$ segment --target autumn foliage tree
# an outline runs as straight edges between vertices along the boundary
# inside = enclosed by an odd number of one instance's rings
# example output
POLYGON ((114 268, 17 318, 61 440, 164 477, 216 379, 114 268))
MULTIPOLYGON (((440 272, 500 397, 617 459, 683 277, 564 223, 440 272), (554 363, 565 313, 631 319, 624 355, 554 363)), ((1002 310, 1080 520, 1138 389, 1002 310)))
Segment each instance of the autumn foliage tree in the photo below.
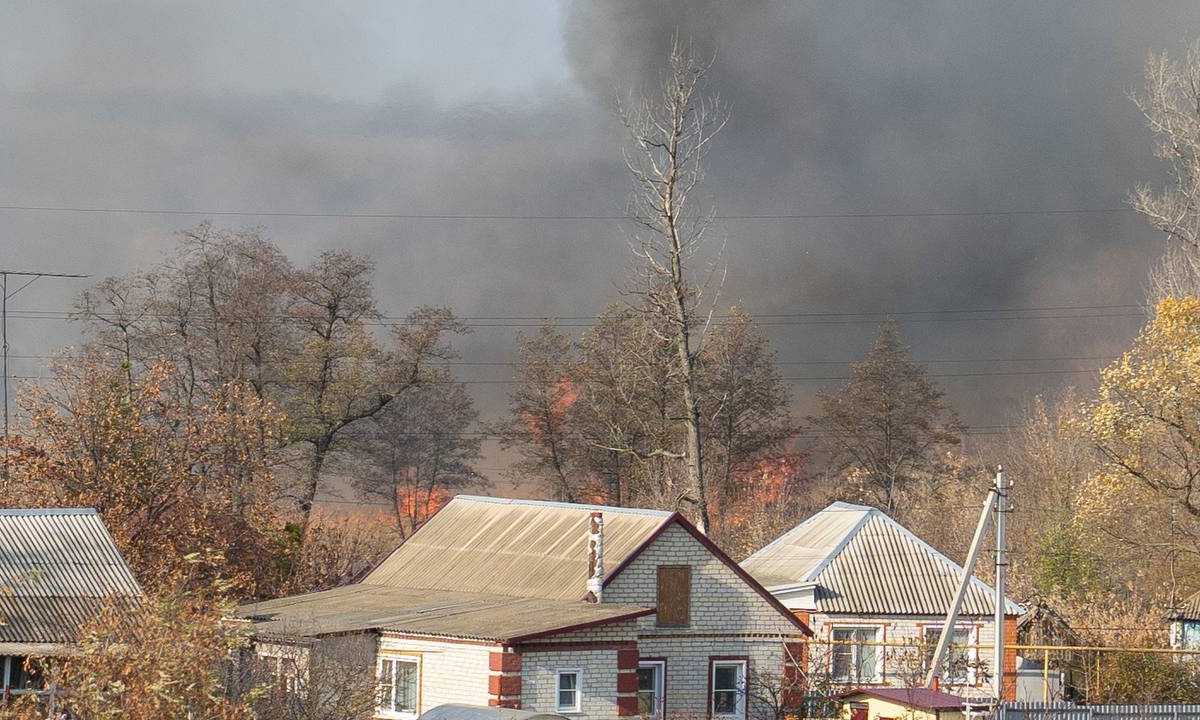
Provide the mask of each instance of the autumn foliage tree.
POLYGON ((52 380, 31 390, 20 400, 26 419, 10 461, 13 485, 3 501, 13 505, 96 507, 140 581, 149 589, 174 579, 188 556, 198 551, 215 552, 225 559, 227 571, 250 592, 267 582, 262 557, 270 555, 275 517, 271 505, 276 485, 270 458, 259 441, 261 432, 271 433, 281 420, 275 409, 244 384, 232 383, 213 392, 205 403, 188 404, 167 388, 180 381, 181 370, 166 361, 152 365, 130 382, 120 365, 96 350, 58 361, 52 380))
POLYGON ((1188 297, 1166 299, 1156 305, 1154 316, 1138 336, 1132 348, 1102 373, 1097 401, 1087 407, 1082 427, 1100 454, 1101 467, 1088 479, 1080 510, 1087 519, 1132 544, 1163 559, 1177 553, 1194 568, 1200 558, 1200 299, 1188 297))
MULTIPOLYGON (((202 426, 211 413, 252 400, 270 410, 269 417, 242 413, 239 431, 210 437, 208 453, 232 456, 251 451, 273 470, 271 482, 261 483, 255 463, 224 466, 243 475, 236 484, 263 496, 292 524, 275 548, 283 563, 261 563, 285 574, 303 564, 304 546, 313 532, 319 503, 327 495, 332 460, 382 412, 405 414, 408 392, 441 385, 452 379, 447 362, 454 354, 449 340, 464 329, 445 308, 418 308, 403 319, 386 320, 376 307, 370 259, 349 253, 329 250, 304 267, 296 267, 257 230, 227 231, 205 223, 180 234, 179 244, 165 260, 149 270, 101 281, 83 294, 76 316, 87 324, 87 348, 105 387, 116 382, 133 401, 145 385, 153 385, 156 402, 174 415, 202 426), (167 365, 172 371, 157 375, 167 365)), ((470 398, 425 393, 413 399, 427 410, 439 397, 472 414, 470 398)), ((380 458, 374 454, 360 454, 353 475, 371 474, 380 458)), ((206 462, 191 469, 197 476, 205 474, 206 462)), ((437 486, 435 494, 445 493, 450 486, 437 486)), ((435 484, 449 474, 438 473, 435 484)))

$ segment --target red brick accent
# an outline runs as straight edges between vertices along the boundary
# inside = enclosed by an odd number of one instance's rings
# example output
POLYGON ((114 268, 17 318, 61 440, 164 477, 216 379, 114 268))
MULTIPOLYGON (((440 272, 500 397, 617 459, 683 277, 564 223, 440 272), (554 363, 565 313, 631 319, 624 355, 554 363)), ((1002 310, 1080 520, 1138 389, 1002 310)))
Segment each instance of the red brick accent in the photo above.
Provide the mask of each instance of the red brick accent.
POLYGON ((617 698, 617 715, 620 717, 635 716, 639 714, 638 699, 636 695, 630 696, 621 696, 617 698))
POLYGON ((521 705, 520 700, 516 698, 507 699, 498 699, 493 697, 489 699, 488 704, 491 707, 500 707, 516 709, 520 709, 521 705))
POLYGON ((780 699, 783 710, 792 710, 802 708, 804 704, 806 686, 802 669, 806 662, 807 654, 807 646, 803 643, 784 643, 782 665, 783 686, 780 699))
POLYGON ((495 696, 506 696, 515 695, 519 696, 521 692, 521 677, 518 675, 491 675, 488 679, 489 694, 495 696))
POLYGON ((1002 693, 1005 701, 1016 701, 1016 666, 1017 662, 1015 647, 1017 640, 1016 616, 1006 616, 1004 623, 1004 640, 1005 644, 1003 662, 1003 670, 1002 693))
POLYGON ((510 672, 519 673, 521 670, 521 654, 512 652, 491 652, 489 655, 489 669, 494 672, 510 672))
POLYGON ((617 666, 618 670, 637 670, 640 655, 636 647, 631 648, 623 648, 617 651, 617 666))
POLYGON ((636 673, 622 672, 617 674, 617 693, 636 693, 638 689, 638 677, 636 673))

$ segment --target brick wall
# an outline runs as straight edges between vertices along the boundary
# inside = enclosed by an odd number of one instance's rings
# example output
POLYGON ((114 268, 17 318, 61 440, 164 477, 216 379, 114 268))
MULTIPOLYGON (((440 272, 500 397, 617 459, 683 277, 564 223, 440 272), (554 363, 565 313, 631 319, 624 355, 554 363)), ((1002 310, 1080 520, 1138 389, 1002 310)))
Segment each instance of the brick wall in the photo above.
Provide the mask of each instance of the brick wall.
POLYGON ((777 609, 748 585, 731 569, 710 553, 707 548, 681 527, 676 525, 669 528, 605 588, 603 601, 653 607, 657 601, 657 566, 662 565, 690 565, 692 569, 692 590, 691 623, 687 628, 657 628, 654 615, 638 619, 642 632, 689 634, 704 632, 796 634, 800 631, 784 618, 777 609))
POLYGON ((378 650, 380 654, 403 654, 421 657, 421 682, 420 713, 444 703, 465 703, 477 705, 488 705, 491 698, 489 691, 490 663, 491 653, 501 649, 497 646, 459 643, 434 639, 410 639, 385 632, 379 639, 378 650))
MULTIPOLYGON (((847 625, 865 625, 882 627, 881 641, 888 643, 918 643, 923 641, 924 628, 931 625, 940 627, 945 619, 941 616, 859 615, 827 614, 811 612, 807 620, 815 635, 810 657, 811 671, 818 675, 828 670, 830 646, 826 644, 831 638, 831 631, 834 626, 847 625)), ((996 628, 991 615, 985 616, 967 616, 959 618, 959 625, 971 625, 974 629, 974 643, 983 647, 973 650, 976 660, 981 662, 990 670, 996 628)), ((896 687, 910 683, 913 679, 911 670, 906 673, 898 656, 905 651, 900 648, 879 648, 884 654, 883 685, 896 687)), ((1005 694, 1013 692, 1017 654, 1010 648, 1015 642, 1015 618, 1010 618, 1005 625, 1007 647, 1005 654, 1005 694)), ((958 694, 979 696, 986 693, 990 685, 980 673, 976 673, 975 682, 967 686, 941 686, 942 690, 958 694)))
MULTIPOLYGON (((673 525, 605 587, 604 601, 651 606, 657 603, 657 569, 659 565, 689 565, 692 569, 690 625, 682 628, 659 628, 653 615, 638 619, 638 649, 642 657, 666 658, 666 713, 705 718, 709 709, 709 659, 716 656, 749 658, 749 673, 778 677, 785 673, 783 646, 784 640, 797 640, 801 631, 729 567, 712 555, 707 548, 683 528, 673 525)), ((759 709, 751 706, 747 714, 753 718, 759 709)))
POLYGON ((522 652, 521 691, 521 708, 551 713, 556 712, 557 671, 562 670, 578 670, 582 672, 581 691, 581 716, 597 720, 615 718, 618 714, 618 647, 601 645, 594 647, 581 644, 565 649, 542 649, 527 647, 522 652))

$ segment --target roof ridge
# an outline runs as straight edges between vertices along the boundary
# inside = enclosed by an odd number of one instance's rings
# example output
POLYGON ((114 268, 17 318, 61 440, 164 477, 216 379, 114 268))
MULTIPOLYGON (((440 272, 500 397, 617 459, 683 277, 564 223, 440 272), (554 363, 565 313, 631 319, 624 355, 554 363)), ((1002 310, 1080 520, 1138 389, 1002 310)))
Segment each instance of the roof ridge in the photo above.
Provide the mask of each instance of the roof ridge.
POLYGON ((86 515, 90 516, 99 514, 95 508, 79 507, 75 508, 0 508, 0 516, 12 516, 16 517, 25 516, 49 516, 72 515, 86 515))
MULTIPOLYGON (((743 565, 776 545, 784 543, 788 538, 798 533, 811 523, 815 523, 824 513, 835 511, 854 510, 871 511, 877 509, 866 506, 859 506, 840 501, 836 501, 813 514, 756 551, 742 561, 743 565)), ((829 556, 825 556, 827 561, 829 556)))
POLYGON ((461 500, 469 502, 479 502, 496 504, 521 505, 539 507, 552 507, 556 508, 644 515, 667 518, 674 514, 669 511, 640 508, 633 508, 614 506, 531 499, 497 497, 477 495, 456 495, 451 502, 461 500))
MULTIPOLYGON (((964 571, 964 567, 928 543, 902 524, 882 511, 872 508, 877 516, 888 526, 899 531, 902 537, 913 542, 922 550, 928 553, 937 561, 949 566, 956 583, 964 571)), ((994 598, 997 594, 996 589, 983 581, 972 573, 970 578, 971 584, 994 598)), ((866 523, 862 521, 849 535, 857 535, 866 523)), ((1006 607, 1011 604, 1017 608, 1021 607, 1006 597, 1002 599, 1006 607)), ((835 555, 846 547, 842 545, 831 555, 835 555)), ((816 572, 809 579, 815 580, 816 572)), ((863 521, 870 518, 870 513, 863 521)))

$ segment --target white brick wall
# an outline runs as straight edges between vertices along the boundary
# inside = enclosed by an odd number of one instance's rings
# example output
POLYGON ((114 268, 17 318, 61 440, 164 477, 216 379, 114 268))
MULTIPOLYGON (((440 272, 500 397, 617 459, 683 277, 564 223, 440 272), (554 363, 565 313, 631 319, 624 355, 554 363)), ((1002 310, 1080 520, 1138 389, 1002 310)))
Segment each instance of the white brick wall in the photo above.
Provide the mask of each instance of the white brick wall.
MULTIPOLYGON (((692 569, 690 626, 685 628, 658 628, 654 615, 639 619, 639 652, 642 657, 663 657, 667 658, 666 713, 702 717, 708 714, 709 659, 714 656, 749 657, 749 671, 775 675, 781 674, 784 636, 796 641, 801 631, 730 568, 711 554, 707 548, 681 527, 673 525, 610 583, 604 594, 604 601, 653 606, 657 601, 657 569, 659 565, 689 565, 692 569)), ((749 716, 754 717, 756 708, 750 707, 749 716)))
POLYGON ((798 628, 780 615, 779 611, 747 584, 731 569, 710 553, 707 548, 681 527, 674 525, 667 530, 648 548, 616 577, 604 591, 604 601, 654 607, 657 601, 657 567, 661 565, 691 565, 692 571, 691 625, 686 628, 657 628, 654 615, 643 618, 638 622, 642 632, 667 633, 685 635, 703 632, 799 634, 798 628))
POLYGON ((402 654, 415 655, 421 657, 421 686, 420 709, 421 713, 443 703, 464 703, 487 706, 488 698, 489 653, 500 649, 495 646, 486 646, 438 641, 434 639, 426 640, 405 639, 384 634, 380 637, 378 653, 383 654, 402 654))
POLYGON ((562 713, 576 717, 585 717, 597 720, 617 717, 617 649, 613 647, 600 647, 592 649, 579 649, 540 651, 526 651, 522 653, 522 709, 556 713, 557 670, 578 669, 582 671, 582 694, 581 713, 562 713))
MULTIPOLYGON (((886 643, 922 643, 924 636, 924 628, 928 626, 942 627, 944 616, 873 615, 854 615, 813 613, 809 623, 815 635, 810 654, 813 663, 812 672, 820 674, 829 670, 830 641, 833 627, 860 625, 881 627, 880 641, 886 643)), ((991 616, 964 616, 958 622, 959 627, 970 627, 973 631, 973 644, 986 647, 971 650, 973 662, 981 662, 990 670, 992 655, 990 647, 995 641, 995 625, 991 616)), ((902 657, 916 653, 905 648, 880 647, 879 651, 883 654, 883 676, 881 685, 896 687, 907 684, 913 680, 911 667, 906 670, 902 657)), ((974 684, 966 687, 942 686, 943 690, 966 695, 977 695, 985 686, 982 675, 975 672, 974 684)))

